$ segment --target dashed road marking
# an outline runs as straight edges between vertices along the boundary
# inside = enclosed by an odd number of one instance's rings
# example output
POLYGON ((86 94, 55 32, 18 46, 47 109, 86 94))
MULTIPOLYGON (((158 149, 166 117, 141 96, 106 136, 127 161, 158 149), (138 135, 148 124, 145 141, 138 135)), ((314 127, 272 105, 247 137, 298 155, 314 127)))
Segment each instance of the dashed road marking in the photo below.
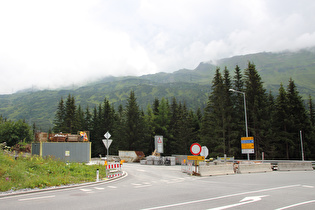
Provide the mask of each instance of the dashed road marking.
POLYGON ((108 186, 108 188, 116 189, 118 187, 114 186, 108 186))
POLYGON ((50 195, 52 196, 48 196, 36 197, 21 199, 17 200, 19 201, 26 201, 33 200, 46 199, 55 197, 55 195, 50 195))

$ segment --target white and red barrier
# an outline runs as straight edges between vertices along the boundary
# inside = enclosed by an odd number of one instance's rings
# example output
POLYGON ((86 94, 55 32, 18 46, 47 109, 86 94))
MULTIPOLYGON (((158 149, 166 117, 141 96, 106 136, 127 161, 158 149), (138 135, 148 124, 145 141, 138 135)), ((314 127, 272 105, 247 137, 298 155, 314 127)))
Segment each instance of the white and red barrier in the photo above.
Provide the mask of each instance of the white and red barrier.
POLYGON ((117 177, 122 175, 121 164, 119 163, 110 163, 106 165, 106 172, 107 178, 112 178, 117 177))
POLYGON ((107 165, 106 167, 107 171, 109 169, 119 169, 120 171, 121 167, 120 163, 111 163, 107 165))

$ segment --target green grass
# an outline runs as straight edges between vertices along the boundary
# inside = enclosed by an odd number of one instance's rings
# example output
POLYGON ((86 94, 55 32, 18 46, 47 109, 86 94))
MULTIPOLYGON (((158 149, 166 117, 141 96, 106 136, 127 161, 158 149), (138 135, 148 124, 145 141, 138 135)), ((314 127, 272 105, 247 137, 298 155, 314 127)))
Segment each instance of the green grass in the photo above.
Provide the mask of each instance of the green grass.
POLYGON ((100 179, 106 178, 106 173, 105 166, 93 165, 87 165, 79 163, 70 163, 68 164, 50 157, 44 158, 38 156, 24 157, 21 155, 16 159, 10 155, 6 151, 0 150, 0 191, 18 190, 28 188, 43 188, 47 187, 88 182, 92 182, 96 180, 96 170, 99 169, 99 175, 100 179))

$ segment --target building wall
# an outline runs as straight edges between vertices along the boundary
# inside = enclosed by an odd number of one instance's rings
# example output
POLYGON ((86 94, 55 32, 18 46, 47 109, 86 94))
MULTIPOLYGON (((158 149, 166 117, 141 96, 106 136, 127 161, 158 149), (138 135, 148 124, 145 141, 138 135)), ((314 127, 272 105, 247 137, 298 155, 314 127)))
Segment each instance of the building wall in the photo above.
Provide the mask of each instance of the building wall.
POLYGON ((89 162, 91 159, 91 142, 41 142, 39 143, 32 143, 32 154, 38 155, 42 157, 48 156, 52 156, 67 162, 89 162))

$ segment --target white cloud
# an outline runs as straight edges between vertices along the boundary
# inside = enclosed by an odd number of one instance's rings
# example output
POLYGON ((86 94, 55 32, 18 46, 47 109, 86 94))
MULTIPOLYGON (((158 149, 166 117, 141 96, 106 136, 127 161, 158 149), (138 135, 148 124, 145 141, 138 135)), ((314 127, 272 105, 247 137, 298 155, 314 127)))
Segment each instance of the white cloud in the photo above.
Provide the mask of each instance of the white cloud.
POLYGON ((139 75, 153 73, 161 71, 171 72, 182 68, 194 68, 202 61, 207 61, 242 54, 253 53, 263 51, 278 51, 288 49, 294 49, 315 46, 315 16, 314 12, 315 2, 311 0, 292 1, 284 0, 275 1, 271 0, 227 0, 223 1, 189 0, 159 1, 148 0, 120 1, 111 0, 105 1, 85 1, 71 0, 37 1, 33 0, 23 1, 13 1, 0 1, 0 72, 1 76, 0 93, 8 93, 35 85, 42 88, 53 88, 63 85, 80 84, 87 80, 91 80, 106 76, 139 75))

